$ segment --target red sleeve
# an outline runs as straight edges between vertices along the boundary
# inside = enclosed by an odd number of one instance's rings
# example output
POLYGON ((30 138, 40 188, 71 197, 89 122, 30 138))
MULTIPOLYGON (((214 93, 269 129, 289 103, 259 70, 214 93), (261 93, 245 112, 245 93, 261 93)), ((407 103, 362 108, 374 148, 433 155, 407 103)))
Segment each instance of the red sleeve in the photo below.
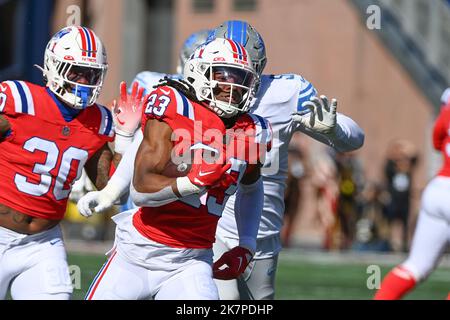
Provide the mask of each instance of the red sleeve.
MULTIPOLYGON (((271 150, 273 132, 271 125, 267 119, 258 115, 252 114, 245 114, 237 120, 235 125, 233 128, 236 133, 244 131, 247 148, 247 160, 251 164, 259 163, 264 164, 267 152, 271 150)), ((237 137, 240 141, 243 138, 237 137)))
POLYGON ((11 90, 10 86, 9 86, 7 81, 0 83, 0 114, 3 114, 12 116, 15 112, 15 106, 14 97, 11 90))
POLYGON ((450 123, 450 106, 446 107, 444 107, 435 122, 433 130, 433 145, 436 150, 440 150, 442 149, 442 145, 444 141, 448 134, 449 125, 450 123))
POLYGON ((173 128, 175 119, 177 115, 177 95, 180 95, 173 88, 165 86, 156 88, 153 92, 151 92, 143 110, 142 123, 142 129, 143 131, 148 120, 152 119, 156 119, 160 121, 166 122, 169 126, 173 128))

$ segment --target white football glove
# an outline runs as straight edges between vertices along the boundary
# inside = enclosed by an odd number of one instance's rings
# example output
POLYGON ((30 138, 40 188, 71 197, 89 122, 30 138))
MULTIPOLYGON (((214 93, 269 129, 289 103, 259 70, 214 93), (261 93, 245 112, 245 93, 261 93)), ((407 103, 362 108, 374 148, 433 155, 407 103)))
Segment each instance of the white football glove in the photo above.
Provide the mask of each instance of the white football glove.
POLYGON ((93 213, 92 208, 95 212, 100 213, 113 207, 115 202, 120 196, 120 191, 115 187, 111 185, 107 185, 105 188, 100 191, 94 191, 90 192, 85 195, 78 201, 77 206, 79 213, 85 217, 90 217, 93 213))
POLYGON ((337 104, 337 99, 332 99, 330 104, 327 97, 321 94, 320 99, 316 97, 311 98, 310 101, 304 102, 301 106, 307 108, 311 111, 307 113, 303 112, 294 113, 292 119, 300 125, 317 133, 328 134, 334 132, 336 126, 337 120, 336 114, 337 104))

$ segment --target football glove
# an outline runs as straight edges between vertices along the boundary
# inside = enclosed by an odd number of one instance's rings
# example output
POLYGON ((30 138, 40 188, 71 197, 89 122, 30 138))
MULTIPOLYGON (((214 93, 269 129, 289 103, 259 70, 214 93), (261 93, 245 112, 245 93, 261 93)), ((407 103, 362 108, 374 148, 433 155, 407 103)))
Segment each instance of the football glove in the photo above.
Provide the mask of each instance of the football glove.
POLYGON ((148 94, 143 98, 144 88, 140 87, 137 82, 133 82, 131 95, 127 95, 127 89, 126 82, 122 81, 120 84, 120 97, 119 101, 113 100, 112 111, 116 135, 115 146, 115 152, 123 154, 128 146, 131 142, 135 132, 139 127, 141 120, 143 106, 147 100, 148 94))
MULTIPOLYGON (((194 151, 194 160, 190 171, 187 176, 192 184, 197 186, 206 188, 211 187, 217 184, 220 180, 224 173, 231 167, 231 163, 227 163, 224 157, 215 161, 211 161, 211 163, 204 159, 204 151, 203 147, 200 147, 194 151)), ((213 149, 211 147, 205 146, 207 150, 212 151, 213 149)))
POLYGON ((119 199, 120 195, 120 190, 113 185, 109 184, 104 188, 100 191, 93 191, 86 194, 78 201, 77 206, 78 210, 82 216, 86 217, 90 217, 93 213, 92 208, 95 212, 100 213, 113 207, 114 203, 119 199))
POLYGON ((246 248, 239 246, 237 246, 222 255, 213 265, 213 274, 214 278, 222 280, 228 280, 235 279, 241 275, 245 270, 250 262, 253 256, 252 252, 246 248), (228 267, 223 267, 226 265, 228 267))
POLYGON ((330 104, 327 97, 321 94, 320 99, 316 97, 311 98, 310 101, 305 102, 301 105, 311 111, 307 113, 303 112, 294 113, 292 118, 294 122, 298 123, 302 126, 316 133, 329 134, 334 132, 336 125, 337 119, 336 115, 337 103, 337 99, 332 99, 330 104))

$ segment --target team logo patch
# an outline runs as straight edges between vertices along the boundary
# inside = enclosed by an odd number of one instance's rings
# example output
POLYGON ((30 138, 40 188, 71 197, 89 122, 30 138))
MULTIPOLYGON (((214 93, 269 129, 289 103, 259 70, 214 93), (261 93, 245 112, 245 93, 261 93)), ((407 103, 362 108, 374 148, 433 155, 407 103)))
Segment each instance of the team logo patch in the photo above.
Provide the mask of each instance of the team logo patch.
POLYGON ((62 135, 64 136, 68 136, 70 133, 70 128, 66 126, 64 126, 62 130, 62 135))

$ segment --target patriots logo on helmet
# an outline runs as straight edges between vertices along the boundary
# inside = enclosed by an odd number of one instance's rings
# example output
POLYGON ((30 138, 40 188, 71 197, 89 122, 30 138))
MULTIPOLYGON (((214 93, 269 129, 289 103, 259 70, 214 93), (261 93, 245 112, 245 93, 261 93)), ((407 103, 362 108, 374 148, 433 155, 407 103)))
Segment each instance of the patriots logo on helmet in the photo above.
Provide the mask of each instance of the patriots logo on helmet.
POLYGON ((69 33, 70 33, 70 29, 66 28, 67 29, 63 29, 56 33, 53 38, 54 40, 62 38, 63 36, 69 33))

